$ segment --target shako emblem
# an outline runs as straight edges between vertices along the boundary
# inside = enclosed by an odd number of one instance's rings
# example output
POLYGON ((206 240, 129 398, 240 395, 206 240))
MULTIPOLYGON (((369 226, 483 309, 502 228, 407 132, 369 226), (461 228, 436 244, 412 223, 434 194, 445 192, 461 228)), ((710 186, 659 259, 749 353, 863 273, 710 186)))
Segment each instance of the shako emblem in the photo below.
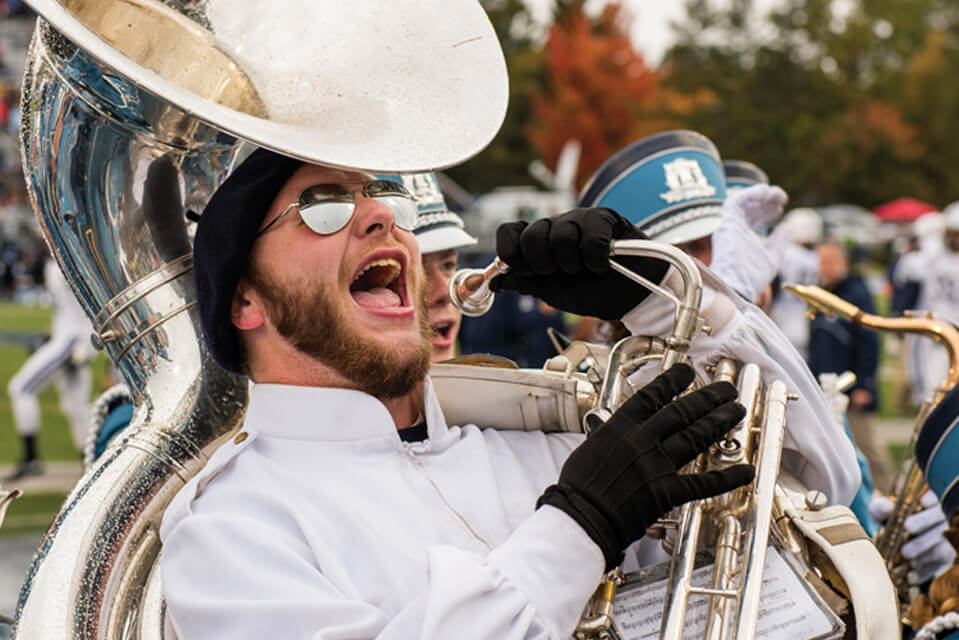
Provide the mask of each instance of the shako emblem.
POLYGON ((669 191, 659 195, 670 204, 685 200, 713 196, 716 192, 716 188, 710 185, 697 160, 682 158, 678 158, 674 161, 663 164, 666 180, 669 191))

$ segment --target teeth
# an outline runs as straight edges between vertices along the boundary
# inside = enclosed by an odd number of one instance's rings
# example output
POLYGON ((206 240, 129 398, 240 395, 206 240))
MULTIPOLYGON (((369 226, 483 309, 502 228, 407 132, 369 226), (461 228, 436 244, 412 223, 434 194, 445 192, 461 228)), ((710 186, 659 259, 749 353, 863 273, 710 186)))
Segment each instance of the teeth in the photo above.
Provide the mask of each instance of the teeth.
POLYGON ((358 280, 369 270, 374 267, 387 267, 391 269, 390 280, 391 282, 401 272, 401 265, 398 260, 391 258, 384 258, 382 259, 374 260, 368 264, 358 273, 354 279, 354 283, 358 280))

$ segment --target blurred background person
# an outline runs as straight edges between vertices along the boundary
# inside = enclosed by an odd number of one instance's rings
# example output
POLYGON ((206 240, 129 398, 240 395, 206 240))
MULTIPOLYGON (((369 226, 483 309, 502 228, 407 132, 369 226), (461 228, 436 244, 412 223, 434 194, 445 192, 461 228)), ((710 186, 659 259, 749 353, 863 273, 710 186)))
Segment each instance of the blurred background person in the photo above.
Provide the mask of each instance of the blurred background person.
POLYGON ((925 266, 929 259, 942 251, 945 222, 943 214, 939 212, 930 212, 919 217, 910 226, 907 234, 901 236, 904 247, 892 266, 890 280, 893 290, 890 312, 894 315, 901 315, 906 311, 918 308, 922 280, 925 266))
POLYGON ((548 329, 552 329, 566 335, 570 326, 565 313, 558 311, 535 297, 510 291, 504 291, 497 294, 489 312, 482 316, 463 319, 460 340, 461 353, 466 354, 488 353, 505 357, 525 368, 539 368, 548 359, 558 354, 549 336, 548 329))
POLYGON ((783 249, 779 271, 772 292, 773 299, 769 309, 770 315, 799 353, 808 361, 809 355, 810 326, 806 316, 806 305, 802 300, 781 290, 780 284, 785 283, 805 285, 815 285, 819 283, 819 259, 813 249, 822 240, 824 224, 822 219, 816 211, 810 208, 799 208, 787 212, 779 225, 785 227, 785 234, 789 241, 783 249))
MULTIPOLYGON (((897 266, 897 279, 910 289, 910 297, 915 299, 914 309, 931 312, 955 324, 959 321, 959 202, 955 202, 944 208, 943 215, 933 219, 929 214, 918 219, 916 223, 924 222, 924 226, 917 230, 924 233, 919 236, 920 250, 902 257, 897 266)), ((909 369, 916 405, 931 397, 944 379, 948 368, 948 359, 946 351, 932 339, 910 336, 908 341, 909 369)))
POLYGON ((45 287, 51 297, 53 312, 50 340, 34 352, 14 376, 8 386, 15 426, 23 445, 22 456, 14 471, 6 480, 15 480, 25 476, 42 474, 43 469, 38 457, 36 438, 41 422, 41 416, 38 395, 48 384, 54 383, 58 391, 61 409, 68 420, 74 445, 78 452, 84 448, 89 420, 89 403, 92 385, 90 362, 94 352, 89 338, 93 332, 92 326, 55 261, 48 258, 43 270, 45 287))
MULTIPOLYGON (((846 415, 856 444, 868 460, 875 488, 883 492, 891 491, 890 465, 887 453, 877 440, 874 423, 878 402, 879 337, 877 333, 832 315, 819 314, 810 322, 809 353, 809 367, 817 378, 822 374, 852 372, 856 375, 856 383, 848 393, 849 401, 846 415)), ((849 262, 844 247, 835 240, 826 240, 817 247, 819 282, 822 287, 839 297, 857 306, 867 313, 875 313, 871 295, 863 279, 850 273, 849 262)))
MULTIPOLYGON (((909 225, 908 232, 898 237, 903 247, 890 269, 889 280, 892 292, 889 314, 902 317, 907 311, 919 310, 923 303, 921 299, 922 283, 927 266, 931 259, 942 252, 945 221, 942 213, 935 211, 921 215, 909 225)), ((928 388, 921 358, 927 350, 935 348, 931 340, 914 334, 907 334, 899 340, 897 352, 901 360, 906 384, 903 388, 901 406, 920 407, 928 388)))

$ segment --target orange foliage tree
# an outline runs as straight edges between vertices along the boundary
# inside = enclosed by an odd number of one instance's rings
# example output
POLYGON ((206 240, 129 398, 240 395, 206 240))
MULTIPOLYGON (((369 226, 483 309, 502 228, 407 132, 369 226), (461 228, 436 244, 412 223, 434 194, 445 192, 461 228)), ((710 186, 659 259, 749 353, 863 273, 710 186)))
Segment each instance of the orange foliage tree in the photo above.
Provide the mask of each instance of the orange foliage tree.
POLYGON ((701 106, 710 97, 703 94, 688 96, 662 90, 655 74, 632 45, 628 32, 631 17, 618 2, 609 4, 592 20, 585 12, 581 1, 569 4, 550 29, 545 46, 547 73, 547 89, 532 96, 532 119, 527 128, 527 135, 543 161, 550 166, 555 165, 563 145, 570 139, 578 139, 583 146, 576 180, 579 187, 612 154, 632 142, 653 133, 675 126, 672 114, 701 106))

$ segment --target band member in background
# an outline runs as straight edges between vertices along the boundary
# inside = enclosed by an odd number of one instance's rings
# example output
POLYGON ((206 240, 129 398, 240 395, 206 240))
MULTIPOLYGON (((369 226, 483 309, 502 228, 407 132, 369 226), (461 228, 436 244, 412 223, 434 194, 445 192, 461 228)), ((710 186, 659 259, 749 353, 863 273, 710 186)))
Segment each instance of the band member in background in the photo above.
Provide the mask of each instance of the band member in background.
MULTIPOLYGON (((892 490, 889 456, 875 438, 875 414, 878 404, 879 337, 876 332, 838 317, 819 313, 811 322, 809 350, 809 366, 815 377, 827 373, 853 372, 856 376, 855 386, 849 391, 849 403, 846 414, 855 441, 868 460, 875 488, 884 493, 892 490)), ((851 273, 845 250, 837 241, 825 241, 816 248, 819 259, 819 275, 821 286, 842 299, 855 305, 867 313, 874 313, 871 294, 862 278, 851 273)))
POLYGON ((605 206, 624 213, 650 239, 673 244, 708 266, 731 288, 750 301, 756 301, 772 280, 778 267, 778 236, 770 249, 755 231, 769 227, 781 215, 787 196, 781 188, 758 182, 760 175, 754 175, 753 184, 747 187, 745 181, 739 180, 727 198, 727 178, 718 152, 712 142, 700 134, 692 131, 667 131, 643 139, 619 151, 602 165, 588 183, 580 200, 583 206, 605 206))
MULTIPOLYGON (((778 277, 779 282, 806 285, 815 285, 819 283, 818 270, 819 259, 814 250, 816 245, 822 241, 824 224, 822 218, 813 208, 797 208, 786 213, 779 226, 786 230, 789 242, 784 249, 778 277)), ((806 306, 803 300, 775 288, 773 298, 769 313, 799 353, 808 361, 809 353, 809 324, 806 314, 806 306)))
POLYGON ((462 218, 448 208, 434 173, 400 175, 396 174, 377 174, 377 178, 391 180, 403 184, 416 200, 418 216, 414 233, 422 255, 423 267, 426 275, 430 325, 433 350, 432 361, 436 362, 450 359, 455 356, 456 341, 463 315, 451 302, 448 291, 449 281, 458 266, 457 250, 476 244, 477 240, 465 231, 462 218))
MULTIPOLYGON (((431 351, 424 276, 415 239, 416 207, 403 185, 359 172, 309 165, 260 149, 243 162, 211 198, 198 223, 194 253, 200 321, 212 356, 227 370, 246 373, 254 383, 242 431, 216 451, 203 469, 181 489, 165 512, 162 527, 162 586, 177 635, 182 640, 343 637, 358 638, 490 638, 569 637, 602 574, 622 561, 625 549, 674 504, 727 491, 750 481, 755 471, 748 464, 702 474, 676 473, 745 415, 732 384, 718 383, 669 402, 694 379, 691 368, 678 364, 622 405, 588 440, 576 434, 483 430, 474 425, 448 426, 427 375, 431 351)), ((573 279, 543 277, 530 293, 544 297, 560 286, 569 305, 602 316, 623 315, 649 292, 608 268, 611 239, 640 236, 627 221, 600 209, 579 222, 576 243, 548 249, 566 265, 589 265, 573 279)), ((658 282, 667 271, 660 260, 638 259, 630 267, 658 282)))
MULTIPOLYGON (((725 177, 718 151, 708 138, 691 131, 670 131, 645 138, 616 153, 592 176, 579 201, 582 207, 609 207, 624 214, 634 226, 652 239, 676 245, 706 263, 717 260, 717 250, 731 257, 723 262, 731 265, 736 255, 755 265, 771 261, 758 255, 765 248, 747 220, 760 217, 770 224, 786 196, 777 188, 759 184, 725 198, 725 177), (718 243, 715 234, 726 216, 737 221, 738 233, 725 234, 718 243), (744 207, 752 198, 755 193, 757 202, 744 207)), ((807 487, 823 491, 834 504, 850 505, 862 482, 852 443, 836 420, 817 383, 803 360, 766 314, 748 302, 763 289, 753 284, 747 298, 732 290, 722 274, 703 268, 704 285, 703 309, 713 333, 699 336, 691 343, 690 358, 708 380, 707 366, 722 357, 760 364, 767 382, 782 379, 801 399, 789 405, 783 466, 807 487)), ((632 334, 667 336, 675 309, 671 301, 652 295, 621 319, 632 334)), ((743 279, 739 282, 767 282, 776 271, 770 268, 762 280, 743 279)), ((536 264, 537 273, 547 273, 551 263, 536 264)), ((538 221, 529 226, 546 231, 547 221, 538 221)), ((548 302, 563 309, 562 303, 545 298, 548 302)))
POLYGON ((83 451, 89 422, 89 407, 92 382, 90 363, 94 352, 90 340, 92 325, 78 302, 55 261, 49 258, 44 265, 44 285, 50 296, 53 308, 50 340, 33 353, 11 380, 8 386, 16 429, 23 443, 23 456, 8 481, 42 473, 43 469, 38 457, 36 438, 42 417, 37 395, 50 383, 56 384, 61 410, 67 418, 72 438, 77 451, 83 451))
MULTIPOLYGON (((912 265, 903 264, 903 268, 918 277, 918 301, 915 308, 922 311, 930 311, 955 324, 959 322, 959 201, 945 207, 942 217, 944 228, 938 238, 927 240, 925 249, 921 249, 910 261, 912 265)), ((910 370, 917 390, 916 399, 920 401, 933 397, 937 387, 945 377, 949 366, 947 352, 933 340, 926 338, 918 338, 910 342, 910 370)))

